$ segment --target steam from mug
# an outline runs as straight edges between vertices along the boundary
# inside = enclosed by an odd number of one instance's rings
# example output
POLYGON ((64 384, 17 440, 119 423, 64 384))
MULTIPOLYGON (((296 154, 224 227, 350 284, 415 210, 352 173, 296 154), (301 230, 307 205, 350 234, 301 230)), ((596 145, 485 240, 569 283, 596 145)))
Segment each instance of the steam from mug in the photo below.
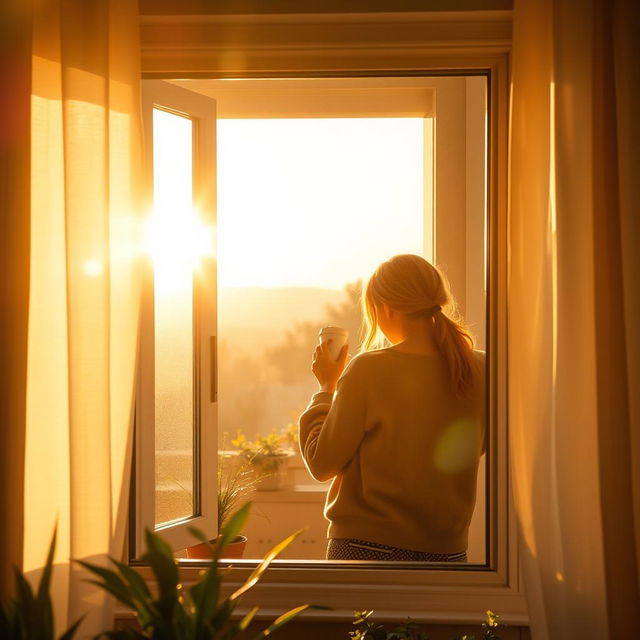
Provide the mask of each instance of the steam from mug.
POLYGON ((340 327, 326 326, 319 331, 319 340, 321 344, 331 339, 331 344, 329 345, 330 353, 334 360, 338 359, 341 350, 343 346, 347 341, 348 337, 348 331, 340 327))

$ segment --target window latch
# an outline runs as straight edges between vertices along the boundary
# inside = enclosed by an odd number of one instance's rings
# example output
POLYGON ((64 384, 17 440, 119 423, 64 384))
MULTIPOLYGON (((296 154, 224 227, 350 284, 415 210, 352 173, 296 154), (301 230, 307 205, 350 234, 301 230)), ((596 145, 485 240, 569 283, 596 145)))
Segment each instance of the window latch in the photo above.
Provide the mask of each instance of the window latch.
POLYGON ((217 336, 210 336, 210 402, 213 403, 217 402, 217 336))

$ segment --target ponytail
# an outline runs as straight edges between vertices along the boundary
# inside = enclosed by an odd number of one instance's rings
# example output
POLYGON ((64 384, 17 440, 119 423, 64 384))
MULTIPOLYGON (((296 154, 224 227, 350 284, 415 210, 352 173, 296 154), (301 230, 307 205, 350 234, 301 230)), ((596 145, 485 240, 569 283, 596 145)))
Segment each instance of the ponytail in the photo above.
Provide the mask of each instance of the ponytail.
POLYGON ((454 393, 459 396, 465 396, 474 388, 478 373, 478 364, 473 352, 474 344, 472 336, 462 325, 441 312, 436 312, 433 317, 434 337, 438 349, 447 362, 450 375, 451 387, 454 393))

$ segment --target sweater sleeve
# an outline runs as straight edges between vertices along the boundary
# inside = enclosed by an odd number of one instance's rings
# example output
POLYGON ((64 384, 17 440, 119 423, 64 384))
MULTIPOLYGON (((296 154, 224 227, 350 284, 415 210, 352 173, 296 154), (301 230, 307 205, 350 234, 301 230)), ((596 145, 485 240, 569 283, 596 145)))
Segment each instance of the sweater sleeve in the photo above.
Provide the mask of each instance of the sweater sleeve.
POLYGON ((299 418, 299 444, 302 456, 309 471, 316 480, 325 481, 339 474, 356 452, 366 431, 366 390, 353 360, 338 382, 335 397, 326 391, 314 394, 308 406, 299 418))

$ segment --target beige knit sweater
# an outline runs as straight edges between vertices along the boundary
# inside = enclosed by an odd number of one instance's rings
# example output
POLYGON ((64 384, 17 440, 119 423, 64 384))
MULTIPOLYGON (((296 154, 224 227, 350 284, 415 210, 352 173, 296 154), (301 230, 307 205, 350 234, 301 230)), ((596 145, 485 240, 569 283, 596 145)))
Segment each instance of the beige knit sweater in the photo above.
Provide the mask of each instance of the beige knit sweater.
POLYGON ((329 521, 328 538, 354 538, 412 550, 436 553, 452 553, 467 550, 468 530, 475 503, 477 470, 480 457, 484 450, 484 353, 477 352, 483 379, 469 399, 459 399, 450 390, 447 364, 441 356, 404 353, 392 348, 362 353, 351 361, 338 382, 335 396, 325 392, 315 393, 299 421, 299 438, 301 453, 310 472, 318 481, 333 478, 326 500, 325 516, 329 521))

